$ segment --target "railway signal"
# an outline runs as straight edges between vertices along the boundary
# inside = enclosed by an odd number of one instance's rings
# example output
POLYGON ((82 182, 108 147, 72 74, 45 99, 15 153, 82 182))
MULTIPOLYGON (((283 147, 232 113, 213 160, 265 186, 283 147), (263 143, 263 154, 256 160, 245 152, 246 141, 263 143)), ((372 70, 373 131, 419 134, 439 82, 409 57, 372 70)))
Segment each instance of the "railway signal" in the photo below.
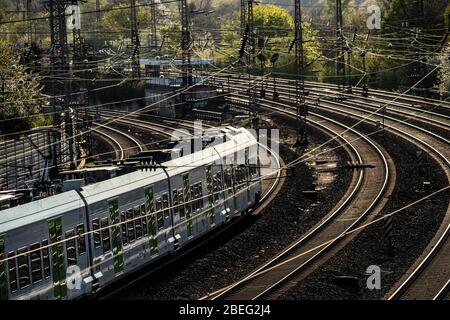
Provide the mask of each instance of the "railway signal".
POLYGON ((275 53, 271 56, 270 61, 272 65, 272 69, 273 85, 273 101, 278 101, 279 97, 279 93, 277 91, 276 85, 275 68, 275 64, 279 58, 279 54, 277 53, 275 53))
POLYGON ((363 79, 362 96, 367 98, 369 94, 368 86, 367 81, 366 61, 366 59, 367 49, 362 49, 359 54, 362 57, 363 69, 364 74, 363 79))

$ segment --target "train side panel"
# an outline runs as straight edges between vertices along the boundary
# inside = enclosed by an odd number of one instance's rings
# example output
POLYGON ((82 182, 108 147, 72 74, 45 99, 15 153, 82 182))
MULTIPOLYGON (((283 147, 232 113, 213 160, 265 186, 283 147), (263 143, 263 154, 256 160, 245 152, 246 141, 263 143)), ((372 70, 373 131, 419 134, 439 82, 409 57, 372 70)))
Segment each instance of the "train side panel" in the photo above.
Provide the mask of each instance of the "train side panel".
POLYGON ((76 192, 72 191, 2 211, 0 216, 14 215, 18 218, 5 223, 0 223, 0 254, 5 258, 9 258, 3 265, 4 275, 1 280, 6 289, 2 295, 10 299, 72 299, 89 293, 91 289, 91 283, 82 280, 90 278, 89 255, 86 239, 84 235, 86 229, 85 220, 85 209, 83 201, 76 192))

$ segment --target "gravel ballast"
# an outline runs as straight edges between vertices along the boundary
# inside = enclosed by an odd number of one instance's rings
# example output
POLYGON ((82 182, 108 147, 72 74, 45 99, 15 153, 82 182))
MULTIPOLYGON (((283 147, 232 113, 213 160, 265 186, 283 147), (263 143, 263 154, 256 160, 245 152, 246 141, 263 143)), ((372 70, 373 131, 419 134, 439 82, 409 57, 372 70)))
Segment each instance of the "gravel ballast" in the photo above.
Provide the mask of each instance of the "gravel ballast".
MULTIPOLYGON (((211 241, 206 245, 205 249, 190 255, 189 259, 168 267, 164 270, 156 273, 145 279, 138 284, 124 290, 114 297, 120 299, 196 299, 223 287, 243 277, 276 254, 280 250, 298 238, 318 222, 329 212, 345 193, 351 180, 351 175, 346 172, 339 172, 333 181, 319 192, 317 203, 303 196, 301 191, 314 189, 314 167, 304 164, 300 164, 295 167, 295 176, 288 176, 279 194, 261 213, 254 221, 244 228, 228 236, 225 240, 211 241)), ((281 145, 285 142, 292 143, 295 133, 292 129, 293 122, 285 117, 272 116, 273 127, 280 128, 281 145)), ((320 131, 312 130, 311 148, 325 141, 329 138, 320 131)), ((338 159, 338 164, 344 164, 349 160, 341 148, 326 155, 330 158, 338 159)), ((287 163, 299 156, 287 148, 280 145, 280 152, 283 159, 287 163)), ((334 146, 329 144, 328 149, 334 146)))
MULTIPOLYGON (((384 222, 378 223, 368 227, 364 230, 335 256, 317 269, 295 287, 285 294, 282 298, 295 300, 302 299, 381 299, 409 268, 421 254, 438 229, 447 210, 449 201, 449 192, 440 194, 431 200, 422 202, 394 216, 392 220, 393 229, 392 238, 394 248, 393 257, 388 252, 384 236, 385 234, 384 222), (367 268, 373 265, 379 266, 381 270, 381 290, 368 290, 366 283, 369 276, 366 272, 367 268), (356 279, 358 286, 344 286, 337 283, 338 278, 343 276, 356 279)), ((395 188, 392 195, 380 215, 392 212, 425 196, 430 193, 447 185, 446 177, 442 169, 431 156, 423 153, 422 160, 418 160, 417 154, 418 148, 398 137, 386 132, 384 139, 380 133, 370 136, 385 148, 392 158, 396 166, 397 180, 395 188), (424 188, 423 182, 432 182, 429 189, 424 188), (423 165, 423 169, 419 169, 417 165, 420 161, 423 165)), ((333 116, 339 121, 351 124, 357 121, 323 111, 319 113, 333 116)), ((360 124, 356 128, 366 134, 375 131, 375 127, 365 124, 360 124)))

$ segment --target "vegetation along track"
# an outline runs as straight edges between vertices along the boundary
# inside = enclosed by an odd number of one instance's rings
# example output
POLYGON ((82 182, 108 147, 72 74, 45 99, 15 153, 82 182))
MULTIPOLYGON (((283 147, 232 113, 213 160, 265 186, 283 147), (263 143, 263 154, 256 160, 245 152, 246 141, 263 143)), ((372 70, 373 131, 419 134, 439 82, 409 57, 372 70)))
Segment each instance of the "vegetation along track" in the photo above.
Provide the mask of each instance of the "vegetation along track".
MULTIPOLYGON (((406 140, 427 152, 440 164, 450 182, 449 167, 450 150, 448 146, 450 142, 443 135, 448 132, 449 121, 444 111, 449 108, 447 103, 439 101, 421 100, 405 96, 396 101, 411 101, 415 103, 420 100, 423 105, 429 106, 420 110, 421 115, 420 122, 408 123, 412 120, 408 118, 418 119, 417 114, 413 114, 409 111, 404 110, 404 117, 398 117, 398 114, 384 114, 385 129, 406 140), (442 114, 429 113, 439 107, 442 114), (439 130, 444 131, 442 135, 434 132, 439 130)), ((393 298, 417 298, 432 299, 442 290, 450 277, 448 266, 450 257, 449 239, 450 214, 448 209, 447 213, 439 229, 423 254, 394 288, 395 292, 388 297, 393 298)), ((317 100, 310 97, 308 101, 315 112, 309 113, 315 117, 318 112, 329 114, 340 114, 374 125, 379 125, 383 120, 383 114, 374 109, 365 108, 366 98, 357 98, 343 102, 337 101, 321 100, 320 105, 313 105, 317 100)), ((291 91, 285 93, 279 86, 280 102, 270 102, 266 100, 263 104, 270 106, 283 106, 291 109, 294 101, 291 91)), ((234 85, 231 90, 242 89, 242 85, 249 85, 247 80, 234 79, 234 85), (235 83, 243 83, 239 86, 235 83)), ((387 105, 392 105, 390 95, 383 96, 379 91, 378 96, 385 99, 387 105)), ((326 96, 330 92, 323 91, 326 96)), ((395 110, 401 110, 400 106, 395 110)), ((242 99, 241 95, 236 97, 242 99)))

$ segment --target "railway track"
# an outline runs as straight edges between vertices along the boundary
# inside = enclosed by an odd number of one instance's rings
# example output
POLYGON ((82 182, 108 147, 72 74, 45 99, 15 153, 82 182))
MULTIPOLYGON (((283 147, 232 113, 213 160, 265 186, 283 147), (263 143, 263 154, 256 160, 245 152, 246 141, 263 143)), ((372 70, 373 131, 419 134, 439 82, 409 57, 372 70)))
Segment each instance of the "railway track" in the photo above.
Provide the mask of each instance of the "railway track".
MULTIPOLYGON (((357 163, 374 165, 373 169, 359 171, 356 184, 353 180, 350 193, 345 196, 345 200, 339 204, 332 212, 304 236, 274 258, 253 272, 245 278, 223 291, 206 298, 247 299, 266 298, 275 299, 288 290, 295 282, 289 281, 303 272, 303 277, 317 266, 317 261, 331 257, 339 247, 338 243, 342 234, 351 230, 362 222, 370 220, 383 206, 382 196, 391 192, 395 181, 395 173, 391 175, 393 168, 392 164, 388 164, 388 156, 377 145, 354 130, 350 130, 341 140, 352 149, 352 158, 357 163), (317 247, 323 243, 329 243, 323 247, 317 247), (278 264, 282 265, 276 268, 272 268, 278 264)), ((317 116, 310 122, 334 136, 341 136, 341 132, 349 128, 329 118, 317 116)), ((283 113, 291 117, 295 117, 295 113, 283 110, 283 113)), ((272 109, 270 105, 266 103, 265 107, 272 109)))
MULTIPOLYGON (((395 286, 396 290, 390 297, 391 299, 404 298, 411 299, 418 298, 431 299, 438 296, 438 292, 443 292, 450 276, 448 270, 450 251, 448 238, 450 225, 448 210, 447 215, 435 236, 416 265, 411 268, 403 279, 395 286)), ((449 169, 450 165, 449 160, 450 156, 448 147, 449 141, 445 138, 431 131, 397 118, 393 115, 384 115, 385 129, 405 139, 429 153, 441 166, 446 173, 448 181, 450 181, 449 169)), ((347 102, 327 101, 322 100, 321 105, 310 108, 318 112, 338 113, 370 124, 376 124, 382 121, 382 115, 353 106, 347 102)), ((434 119, 430 120, 426 117, 421 117, 420 121, 424 124, 442 128, 448 130, 448 118, 445 114, 436 116, 428 110, 421 110, 422 114, 431 117, 439 117, 438 122, 434 119)), ((289 105, 264 100, 263 104, 283 106, 292 109, 293 99, 290 93, 281 91, 280 99, 289 105)), ((240 79, 235 79, 233 88, 243 89, 238 84, 240 79)), ((430 109, 435 108, 442 102, 433 102, 430 109)), ((239 95, 237 99, 249 99, 239 95)), ((442 103, 443 107, 448 108, 447 103, 442 103)), ((312 98, 308 98, 310 103, 314 102, 312 98)), ((314 117, 317 113, 310 112, 314 117)), ((402 99, 408 101, 409 97, 402 99)))
MULTIPOLYGON (((121 118, 122 112, 103 111, 102 116, 109 121, 114 120, 116 123, 147 130, 153 133, 170 138, 177 137, 176 132, 175 125, 190 131, 194 131, 194 125, 191 121, 178 120, 156 116, 155 117, 149 116, 147 120, 143 120, 136 116, 131 116, 132 120, 121 118)), ((263 189, 263 194, 259 205, 249 210, 247 214, 256 215, 273 200, 276 194, 281 188, 284 181, 281 170, 268 169, 274 171, 272 174, 262 171, 262 175, 265 175, 270 182, 267 187, 263 189)), ((114 289, 100 296, 102 300, 110 298, 115 296, 125 289, 130 287, 159 270, 164 269, 167 265, 184 258, 211 240, 211 236, 208 239, 200 242, 182 253, 177 255, 176 259, 167 262, 138 276, 133 278, 121 285, 119 289, 114 289)), ((236 219, 214 234, 214 238, 220 236, 238 224, 240 220, 236 219)), ((268 152, 273 156, 279 168, 285 165, 280 158, 269 149, 265 147, 268 152)), ((212 127, 204 123, 204 127, 210 128, 212 127)))
POLYGON ((92 130, 93 132, 101 136, 105 140, 109 141, 116 153, 116 159, 123 160, 127 158, 131 155, 144 150, 145 146, 139 141, 134 137, 115 128, 94 122, 93 125, 98 127, 92 130))
MULTIPOLYGON (((119 123, 144 129, 157 134, 171 138, 178 139, 177 129, 183 128, 191 133, 195 132, 194 122, 190 121, 176 119, 159 116, 145 115, 146 121, 137 116, 131 116, 132 120, 124 119, 119 119, 123 114, 123 112, 106 111, 102 111, 102 114, 110 121, 113 119, 119 123)), ((268 203, 273 199, 275 189, 279 190, 283 184, 278 181, 285 181, 281 178, 281 172, 277 169, 275 174, 271 174, 272 169, 268 169, 262 168, 262 175, 266 177, 262 180, 271 181, 275 179, 275 183, 268 182, 264 188, 266 191, 263 195, 263 200, 270 196, 270 200, 265 202, 268 203)), ((272 153, 277 163, 278 167, 282 167, 282 160, 270 150, 263 146, 268 152, 272 153)), ((258 206, 258 209, 252 210, 252 214, 258 214, 265 206, 258 206)), ((209 129, 213 128, 213 126, 206 124, 202 124, 203 127, 209 129)), ((178 133, 185 133, 178 131, 178 133)))

